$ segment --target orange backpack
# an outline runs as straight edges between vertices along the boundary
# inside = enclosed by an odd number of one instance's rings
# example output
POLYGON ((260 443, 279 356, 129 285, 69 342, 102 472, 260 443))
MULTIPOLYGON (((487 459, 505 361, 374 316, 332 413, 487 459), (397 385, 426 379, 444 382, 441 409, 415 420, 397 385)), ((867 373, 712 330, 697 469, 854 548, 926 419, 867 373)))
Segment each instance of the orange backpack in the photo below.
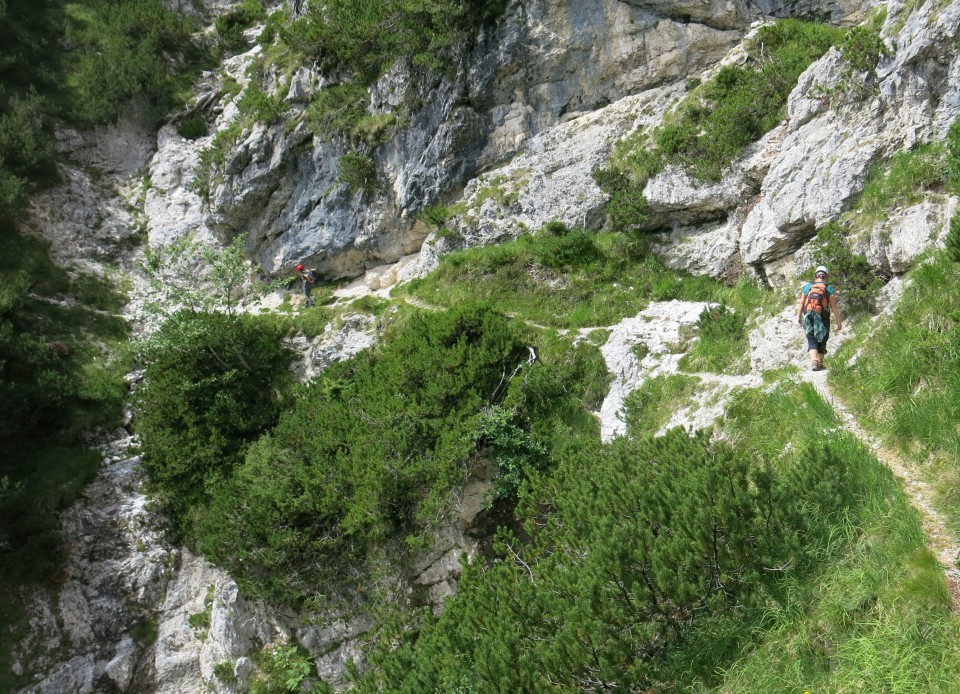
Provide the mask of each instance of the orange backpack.
POLYGON ((804 302, 803 311, 804 314, 810 311, 814 311, 822 316, 826 314, 829 300, 827 283, 821 282, 814 282, 808 291, 804 302))

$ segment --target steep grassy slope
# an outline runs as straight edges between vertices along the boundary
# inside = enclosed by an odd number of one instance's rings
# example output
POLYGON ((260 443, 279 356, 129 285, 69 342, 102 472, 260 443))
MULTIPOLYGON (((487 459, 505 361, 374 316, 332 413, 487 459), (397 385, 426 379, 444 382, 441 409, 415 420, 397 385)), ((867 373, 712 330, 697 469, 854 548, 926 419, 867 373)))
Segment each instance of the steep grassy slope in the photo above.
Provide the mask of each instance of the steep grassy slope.
POLYGON ((960 478, 960 430, 956 427, 960 413, 960 265, 942 253, 925 263, 908 276, 908 285, 894 315, 883 319, 865 330, 859 354, 848 348, 845 353, 851 358, 834 374, 838 390, 864 421, 886 441, 914 461, 919 473, 939 489, 938 505, 950 515, 955 533, 960 531, 960 512, 957 483, 960 478))

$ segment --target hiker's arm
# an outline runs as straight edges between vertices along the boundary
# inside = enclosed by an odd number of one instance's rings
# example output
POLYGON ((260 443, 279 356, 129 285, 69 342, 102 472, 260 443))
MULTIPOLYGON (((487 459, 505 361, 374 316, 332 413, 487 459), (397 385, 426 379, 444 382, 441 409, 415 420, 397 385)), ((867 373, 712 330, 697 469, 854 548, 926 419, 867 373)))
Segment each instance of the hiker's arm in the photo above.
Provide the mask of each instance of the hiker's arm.
POLYGON ((799 301, 797 309, 797 321, 799 325, 802 321, 802 310, 805 296, 803 291, 801 290, 799 297, 799 301))
POLYGON ((830 307, 833 314, 836 319, 838 331, 842 330, 842 321, 839 310, 839 304, 838 299, 836 295, 830 295, 830 307))

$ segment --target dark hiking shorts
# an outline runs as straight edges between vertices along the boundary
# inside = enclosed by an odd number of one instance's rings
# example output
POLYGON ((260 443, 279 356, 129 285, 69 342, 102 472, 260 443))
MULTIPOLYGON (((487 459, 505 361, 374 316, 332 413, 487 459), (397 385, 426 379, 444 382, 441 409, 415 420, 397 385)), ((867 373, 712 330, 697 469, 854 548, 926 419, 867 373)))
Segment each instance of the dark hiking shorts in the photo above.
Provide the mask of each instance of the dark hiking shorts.
POLYGON ((821 354, 826 354, 827 352, 826 344, 829 337, 829 330, 823 341, 818 342, 813 335, 806 335, 807 343, 807 351, 816 349, 821 354))

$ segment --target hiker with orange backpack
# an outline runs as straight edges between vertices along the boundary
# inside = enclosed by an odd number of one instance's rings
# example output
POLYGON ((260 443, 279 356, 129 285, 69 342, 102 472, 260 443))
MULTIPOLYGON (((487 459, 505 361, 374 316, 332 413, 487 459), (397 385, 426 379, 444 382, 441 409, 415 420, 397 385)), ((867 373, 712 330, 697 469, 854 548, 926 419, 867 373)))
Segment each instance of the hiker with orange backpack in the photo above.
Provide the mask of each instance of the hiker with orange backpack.
POLYGON ((823 265, 816 267, 814 281, 806 283, 800 293, 797 317, 798 322, 805 330, 809 355, 811 360, 811 370, 816 371, 823 369, 823 355, 827 352, 826 345, 830 330, 830 312, 836 317, 836 331, 842 330, 842 322, 839 310, 838 301, 834 287, 828 283, 829 272, 823 265))

